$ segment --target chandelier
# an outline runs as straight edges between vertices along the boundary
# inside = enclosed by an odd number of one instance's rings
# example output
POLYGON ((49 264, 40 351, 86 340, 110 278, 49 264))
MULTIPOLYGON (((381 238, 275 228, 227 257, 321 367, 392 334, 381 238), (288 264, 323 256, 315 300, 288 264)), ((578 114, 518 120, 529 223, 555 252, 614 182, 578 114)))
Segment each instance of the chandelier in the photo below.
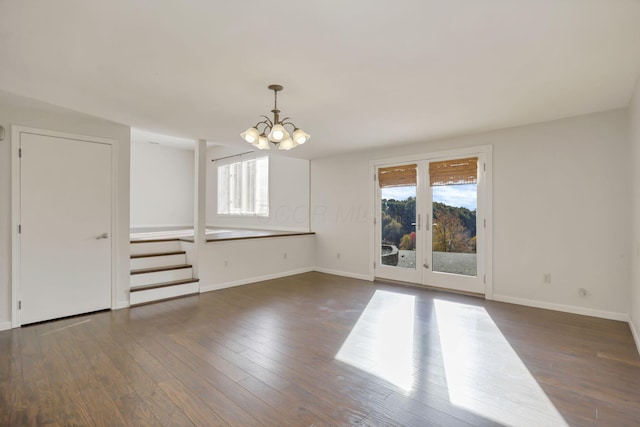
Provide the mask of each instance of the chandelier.
POLYGON ((310 135, 295 126, 289 119, 289 117, 280 120, 279 116, 280 112, 277 108, 277 93, 283 89, 282 85, 272 84, 267 88, 274 91, 274 109, 270 111, 273 113, 273 120, 266 116, 261 115, 265 120, 259 122, 254 126, 239 135, 246 141, 259 149, 270 149, 269 141, 276 145, 282 150, 289 150, 299 145, 303 144, 310 139, 310 135), (285 128, 288 125, 294 130, 291 136, 285 128))

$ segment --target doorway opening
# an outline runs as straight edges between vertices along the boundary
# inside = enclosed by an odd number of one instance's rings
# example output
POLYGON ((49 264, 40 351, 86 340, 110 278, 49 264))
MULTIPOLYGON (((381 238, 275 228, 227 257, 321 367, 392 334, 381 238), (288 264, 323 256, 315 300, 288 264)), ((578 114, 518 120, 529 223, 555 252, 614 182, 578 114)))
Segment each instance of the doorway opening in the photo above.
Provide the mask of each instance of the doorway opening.
POLYGON ((470 149, 376 162, 372 162, 376 179, 375 192, 374 251, 373 276, 378 278, 486 295, 491 286, 486 284, 490 263, 491 239, 487 230, 490 225, 490 176, 487 172, 487 164, 490 160, 491 147, 475 147, 470 149))

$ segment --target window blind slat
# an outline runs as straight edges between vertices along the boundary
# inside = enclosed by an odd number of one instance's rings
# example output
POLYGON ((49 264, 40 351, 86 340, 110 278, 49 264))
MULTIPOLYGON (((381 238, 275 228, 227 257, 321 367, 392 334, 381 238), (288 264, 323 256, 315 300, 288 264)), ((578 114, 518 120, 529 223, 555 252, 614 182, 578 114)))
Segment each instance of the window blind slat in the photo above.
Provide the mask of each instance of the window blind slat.
POLYGON ((406 165, 387 167, 378 169, 378 180, 380 188, 402 186, 417 185, 417 164, 410 164, 406 165))
POLYGON ((429 163, 430 186, 438 186, 462 184, 470 184, 477 183, 477 168, 478 158, 472 158, 458 159, 429 163))

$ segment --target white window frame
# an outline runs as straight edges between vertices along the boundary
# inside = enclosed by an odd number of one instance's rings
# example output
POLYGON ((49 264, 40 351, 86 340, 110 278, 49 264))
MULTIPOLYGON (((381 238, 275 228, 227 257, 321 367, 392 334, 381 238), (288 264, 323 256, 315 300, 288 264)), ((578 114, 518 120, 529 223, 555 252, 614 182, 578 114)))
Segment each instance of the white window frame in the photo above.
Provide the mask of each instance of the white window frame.
MULTIPOLYGON (((231 158, 216 161, 216 167, 215 171, 216 177, 216 189, 217 193, 216 200, 216 214, 221 217, 269 217, 270 207, 270 156, 262 153, 258 153, 245 156, 235 156, 231 158), (246 209, 251 203, 255 204, 256 200, 250 201, 247 193, 242 191, 243 186, 242 181, 238 182, 237 186, 240 193, 240 206, 233 209, 229 206, 227 213, 221 207, 221 193, 220 168, 229 165, 239 164, 242 172, 242 179, 246 179, 247 170, 242 167, 242 165, 261 159, 266 159, 267 163, 266 182, 267 180, 266 197, 266 211, 257 212, 255 208, 251 210, 246 209)), ((255 180, 249 188, 250 192, 256 193, 255 180)), ((227 199, 231 196, 227 193, 227 199)))

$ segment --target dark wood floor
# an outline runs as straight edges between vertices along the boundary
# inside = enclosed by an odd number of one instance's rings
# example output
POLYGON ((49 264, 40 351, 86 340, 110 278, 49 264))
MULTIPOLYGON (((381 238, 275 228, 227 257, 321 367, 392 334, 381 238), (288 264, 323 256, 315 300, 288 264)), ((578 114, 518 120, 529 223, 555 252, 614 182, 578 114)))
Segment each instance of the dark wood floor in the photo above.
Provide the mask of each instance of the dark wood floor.
POLYGON ((0 333, 0 426, 92 426, 194 425, 279 426, 572 425, 632 426, 640 424, 640 361, 626 323, 490 302, 464 296, 378 284, 317 273, 311 273, 144 306, 55 321, 0 333))

